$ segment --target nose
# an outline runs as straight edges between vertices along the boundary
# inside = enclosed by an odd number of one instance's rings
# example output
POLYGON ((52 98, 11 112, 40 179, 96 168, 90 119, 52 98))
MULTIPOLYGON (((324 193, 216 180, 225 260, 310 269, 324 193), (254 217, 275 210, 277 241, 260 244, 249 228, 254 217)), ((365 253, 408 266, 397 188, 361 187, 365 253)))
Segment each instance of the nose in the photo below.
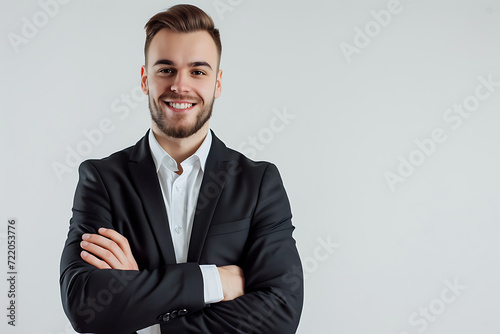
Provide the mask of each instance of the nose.
POLYGON ((175 77, 171 87, 171 90, 176 93, 180 94, 184 93, 188 93, 190 91, 189 80, 189 76, 186 74, 179 72, 178 72, 175 77))

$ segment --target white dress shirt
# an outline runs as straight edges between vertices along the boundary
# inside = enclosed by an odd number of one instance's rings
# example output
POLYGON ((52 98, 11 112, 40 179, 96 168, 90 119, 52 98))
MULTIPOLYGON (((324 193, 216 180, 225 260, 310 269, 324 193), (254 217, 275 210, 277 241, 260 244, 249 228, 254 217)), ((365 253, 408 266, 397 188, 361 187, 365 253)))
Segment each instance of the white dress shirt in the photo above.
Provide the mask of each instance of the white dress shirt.
MULTIPOLYGON (((149 145, 155 165, 166 209, 177 263, 183 263, 187 262, 188 249, 197 201, 204 173, 205 164, 212 142, 212 137, 210 129, 201 145, 195 153, 180 163, 182 170, 182 174, 178 176, 177 162, 160 146, 153 133, 151 128, 149 134, 149 145)), ((206 304, 218 302, 224 298, 219 274, 215 265, 200 265, 204 287, 204 299, 206 304)), ((160 325, 156 325, 137 331, 141 334, 160 334, 160 325)))

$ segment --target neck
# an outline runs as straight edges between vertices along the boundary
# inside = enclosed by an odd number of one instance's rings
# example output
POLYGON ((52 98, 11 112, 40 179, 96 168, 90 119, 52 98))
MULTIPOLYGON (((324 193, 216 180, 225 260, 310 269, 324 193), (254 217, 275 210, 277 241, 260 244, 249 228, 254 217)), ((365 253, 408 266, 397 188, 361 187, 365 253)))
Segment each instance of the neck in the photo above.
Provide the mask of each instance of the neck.
POLYGON ((162 148, 177 162, 178 166, 180 166, 180 163, 189 157, 196 152, 196 150, 200 147, 208 132, 209 127, 207 121, 204 126, 198 131, 194 134, 186 138, 176 138, 168 136, 159 130, 157 126, 153 122, 152 127, 153 133, 156 139, 162 148))

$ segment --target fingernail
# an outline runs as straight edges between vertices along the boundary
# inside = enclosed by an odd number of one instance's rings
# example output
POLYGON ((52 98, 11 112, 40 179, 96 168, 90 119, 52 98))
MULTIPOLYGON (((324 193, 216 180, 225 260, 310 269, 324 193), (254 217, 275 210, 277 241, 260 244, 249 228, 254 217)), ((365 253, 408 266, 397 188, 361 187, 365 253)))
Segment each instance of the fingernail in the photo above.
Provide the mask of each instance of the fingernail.
POLYGON ((102 233, 106 232, 106 228, 101 228, 100 227, 99 232, 102 233))
POLYGON ((84 241, 83 242, 82 240, 81 245, 84 247, 88 245, 88 242, 84 241))
POLYGON ((88 255, 89 254, 85 251, 82 251, 81 253, 82 257, 87 257, 88 255))
POLYGON ((90 238, 90 234, 83 234, 82 237, 82 239, 86 240, 90 238))

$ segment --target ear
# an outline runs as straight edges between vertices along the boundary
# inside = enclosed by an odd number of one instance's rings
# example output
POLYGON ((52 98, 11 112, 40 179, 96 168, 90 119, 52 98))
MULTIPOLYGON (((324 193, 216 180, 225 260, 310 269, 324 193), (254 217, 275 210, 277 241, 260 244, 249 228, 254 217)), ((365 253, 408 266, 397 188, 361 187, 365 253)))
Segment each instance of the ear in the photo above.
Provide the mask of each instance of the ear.
POLYGON ((141 68, 141 88, 144 94, 147 95, 149 94, 149 90, 147 78, 147 73, 145 65, 142 65, 141 68))
POLYGON ((223 71, 221 70, 220 69, 217 75, 216 84, 214 95, 214 98, 218 98, 221 94, 221 87, 222 75, 223 71))

